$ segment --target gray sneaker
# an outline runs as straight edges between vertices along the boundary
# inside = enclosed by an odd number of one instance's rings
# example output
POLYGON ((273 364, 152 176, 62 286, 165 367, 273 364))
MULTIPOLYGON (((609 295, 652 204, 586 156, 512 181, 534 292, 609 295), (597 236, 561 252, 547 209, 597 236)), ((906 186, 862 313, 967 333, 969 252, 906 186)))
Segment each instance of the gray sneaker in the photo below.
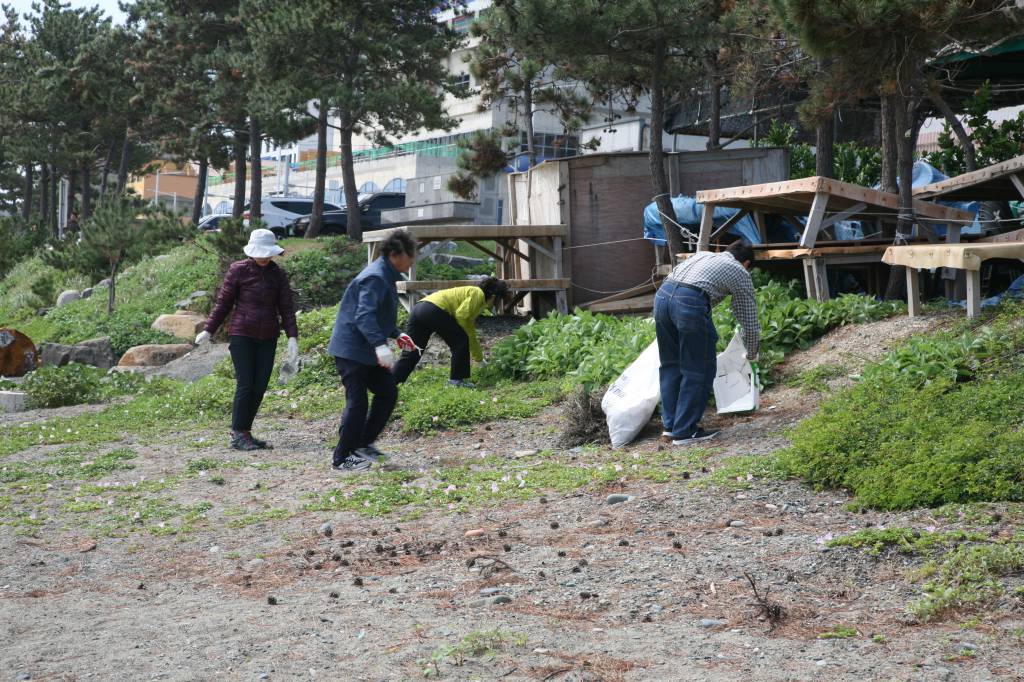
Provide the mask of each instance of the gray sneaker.
POLYGON ((332 463, 332 469, 339 472, 357 472, 369 470, 372 466, 372 463, 355 453, 351 453, 339 462, 332 463))
POLYGON ((693 443, 713 439, 721 432, 718 430, 707 430, 699 427, 694 434, 687 438, 681 439, 676 439, 672 441, 673 445, 687 445, 693 443))
POLYGON ((467 380, 461 379, 451 379, 447 382, 449 386, 459 387, 466 388, 475 388, 475 384, 467 380))

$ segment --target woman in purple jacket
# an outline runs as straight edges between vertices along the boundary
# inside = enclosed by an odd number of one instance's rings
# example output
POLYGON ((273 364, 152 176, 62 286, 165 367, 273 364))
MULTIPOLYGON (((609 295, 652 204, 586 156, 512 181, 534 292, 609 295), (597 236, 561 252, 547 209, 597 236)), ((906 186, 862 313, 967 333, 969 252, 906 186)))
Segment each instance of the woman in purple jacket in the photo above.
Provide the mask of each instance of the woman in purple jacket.
POLYGON ((232 263, 218 292, 216 303, 195 343, 199 346, 209 341, 230 311, 234 311, 228 330, 230 351, 236 375, 236 389, 233 405, 230 447, 245 451, 272 447, 267 442, 252 437, 251 428, 269 382, 275 357, 278 336, 282 325, 288 338, 288 360, 294 364, 298 357, 297 327, 292 293, 286 273, 270 259, 284 253, 271 230, 258 229, 251 232, 249 243, 242 249, 249 259, 232 263))

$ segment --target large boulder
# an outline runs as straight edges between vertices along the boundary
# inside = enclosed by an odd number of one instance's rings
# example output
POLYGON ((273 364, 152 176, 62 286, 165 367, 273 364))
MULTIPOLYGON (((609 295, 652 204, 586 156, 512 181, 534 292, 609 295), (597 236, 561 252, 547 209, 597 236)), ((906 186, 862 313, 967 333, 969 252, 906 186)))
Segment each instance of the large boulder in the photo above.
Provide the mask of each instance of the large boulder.
POLYGON ((78 300, 82 298, 81 293, 76 290, 66 290, 59 295, 56 301, 56 307, 62 307, 70 302, 78 300))
POLYGON ((38 352, 31 339, 17 330, 6 328, 0 328, 0 376, 22 376, 38 367, 38 352))
POLYGON ((118 364, 119 367, 145 367, 162 366, 190 352, 194 346, 190 344, 147 344, 130 348, 125 353, 118 364))
POLYGON ((192 341, 205 324, 205 317, 191 313, 177 313, 175 314, 162 314, 151 325, 154 330, 161 331, 183 340, 192 341))
POLYGON ((103 369, 109 369, 116 365, 117 359, 111 345, 109 337, 105 336, 71 345, 52 343, 42 343, 38 349, 42 365, 62 366, 72 362, 82 364, 94 366, 103 369))

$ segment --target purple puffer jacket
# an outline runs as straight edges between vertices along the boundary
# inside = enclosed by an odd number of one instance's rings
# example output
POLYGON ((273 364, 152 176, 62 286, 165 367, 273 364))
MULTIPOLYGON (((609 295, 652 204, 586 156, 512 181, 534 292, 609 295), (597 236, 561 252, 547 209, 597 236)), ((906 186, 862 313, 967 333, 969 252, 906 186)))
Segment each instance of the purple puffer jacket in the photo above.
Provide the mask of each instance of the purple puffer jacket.
POLYGON ((228 328, 229 336, 243 336, 263 340, 276 339, 283 324, 287 337, 298 338, 293 297, 287 276, 283 269, 273 262, 261 267, 252 258, 232 263, 218 292, 216 303, 205 324, 205 330, 213 335, 230 311, 235 310, 228 328))

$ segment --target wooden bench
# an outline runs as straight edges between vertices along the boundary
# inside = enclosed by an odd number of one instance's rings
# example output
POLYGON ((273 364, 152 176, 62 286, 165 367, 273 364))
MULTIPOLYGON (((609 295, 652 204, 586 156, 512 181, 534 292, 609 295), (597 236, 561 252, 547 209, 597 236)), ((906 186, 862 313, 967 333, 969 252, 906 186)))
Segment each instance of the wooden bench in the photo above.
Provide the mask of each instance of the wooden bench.
POLYGON ((984 243, 971 243, 889 246, 882 258, 884 263, 906 266, 908 311, 911 317, 922 314, 918 282, 918 270, 943 267, 966 271, 967 315, 975 318, 980 312, 981 282, 980 278, 981 264, 986 260, 997 258, 1024 260, 1024 242, 984 243))

